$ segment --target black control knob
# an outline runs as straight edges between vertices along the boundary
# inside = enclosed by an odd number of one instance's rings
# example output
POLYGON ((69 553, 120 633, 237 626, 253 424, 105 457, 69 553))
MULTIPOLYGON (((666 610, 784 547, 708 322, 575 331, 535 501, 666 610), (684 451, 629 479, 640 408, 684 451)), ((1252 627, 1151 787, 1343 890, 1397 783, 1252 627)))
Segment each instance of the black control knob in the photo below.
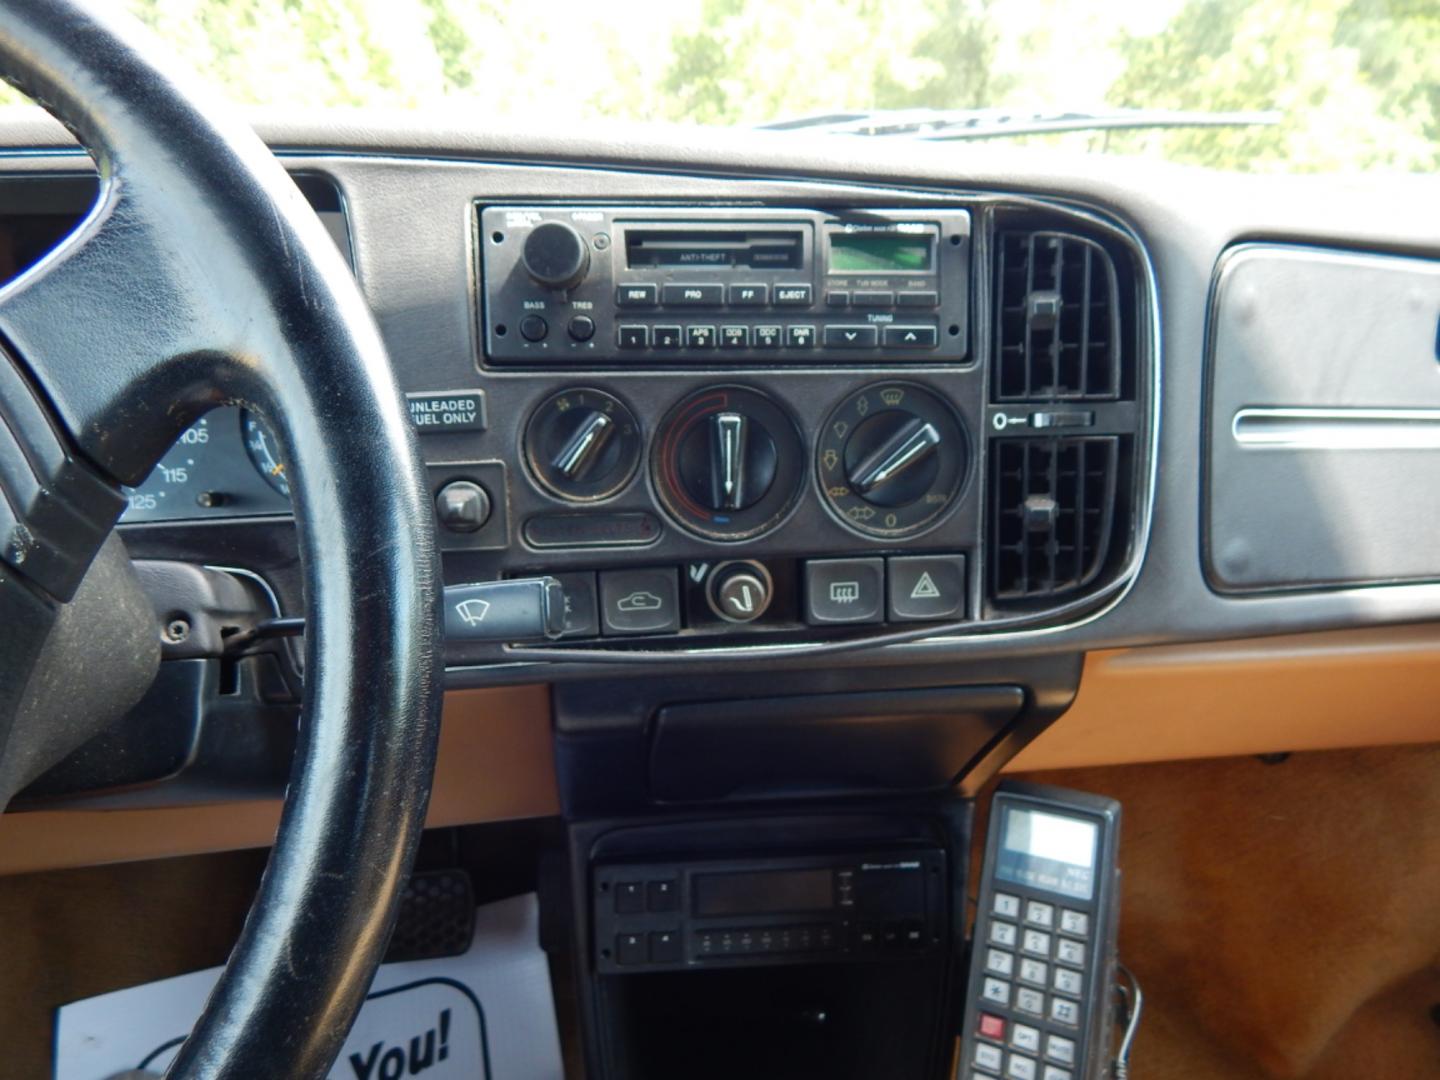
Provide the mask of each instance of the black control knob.
POLYGON ((579 283, 588 272, 590 261, 589 247, 583 236, 571 225, 558 221, 546 221, 535 226, 526 238, 522 253, 522 261, 528 274, 539 284, 556 289, 565 289, 579 283))
POLYGON ((438 493, 435 501, 437 517, 442 526, 452 532, 466 533, 478 531, 485 525, 491 515, 491 503, 488 494, 483 487, 469 480, 455 480, 444 486, 438 493))
POLYGON ((594 501, 614 495, 630 481, 641 459, 641 439, 639 426, 630 410, 613 395, 589 388, 574 388, 554 394, 535 411, 526 427, 525 444, 527 462, 538 481, 553 494, 570 501, 594 501))
POLYGON ((761 617, 769 608, 773 594, 773 583, 769 573, 761 563, 745 561, 726 563, 716 568, 708 583, 707 598, 712 609, 721 619, 735 623, 749 623, 761 617))
POLYGON ((969 470, 969 447, 962 422, 949 403, 927 388, 904 382, 863 387, 840 403, 826 421, 816 450, 821 488, 831 509, 853 528, 868 535, 892 537, 912 536, 939 522, 954 506, 969 470))
POLYGON ((721 386, 697 391, 676 406, 662 423, 656 442, 652 468, 658 495, 671 515, 690 530, 714 539, 735 540, 751 537, 771 528, 793 506, 803 479, 803 449, 793 421, 772 399, 747 388, 721 386))

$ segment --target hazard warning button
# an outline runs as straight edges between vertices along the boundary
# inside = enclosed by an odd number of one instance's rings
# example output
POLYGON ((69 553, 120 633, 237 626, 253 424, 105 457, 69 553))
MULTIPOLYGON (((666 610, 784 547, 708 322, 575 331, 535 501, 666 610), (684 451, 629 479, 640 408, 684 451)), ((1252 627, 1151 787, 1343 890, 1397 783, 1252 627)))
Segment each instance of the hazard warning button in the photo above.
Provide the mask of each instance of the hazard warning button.
POLYGON ((888 616, 891 621, 928 621, 962 619, 966 616, 966 562, 964 554, 896 557, 888 559, 888 616))

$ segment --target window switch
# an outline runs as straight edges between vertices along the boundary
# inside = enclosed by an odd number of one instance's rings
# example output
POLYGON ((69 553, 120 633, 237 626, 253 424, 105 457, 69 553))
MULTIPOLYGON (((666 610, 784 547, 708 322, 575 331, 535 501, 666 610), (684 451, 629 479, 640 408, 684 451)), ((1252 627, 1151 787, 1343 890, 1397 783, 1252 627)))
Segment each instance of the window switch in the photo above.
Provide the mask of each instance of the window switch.
POLYGON ((645 898, 643 884, 632 880, 631 882, 618 882, 615 886, 615 913, 620 914, 637 914, 643 912, 645 898))
POLYGON ((652 881, 647 884, 647 911, 660 913, 673 912, 678 909, 678 891, 674 881, 652 881))

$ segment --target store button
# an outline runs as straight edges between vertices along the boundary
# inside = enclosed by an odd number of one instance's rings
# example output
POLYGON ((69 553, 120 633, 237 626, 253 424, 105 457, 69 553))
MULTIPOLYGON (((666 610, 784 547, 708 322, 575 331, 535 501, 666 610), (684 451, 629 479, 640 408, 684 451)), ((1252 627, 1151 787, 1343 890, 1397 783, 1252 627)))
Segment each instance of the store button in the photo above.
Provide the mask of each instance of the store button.
POLYGON ((965 558, 962 554, 949 556, 918 556, 896 557, 888 560, 889 601, 888 616, 893 621, 917 621, 964 618, 966 597, 965 558))
POLYGON ((879 558, 812 561, 806 563, 807 619, 812 624, 851 624, 880 622, 883 614, 884 574, 884 560, 879 558))
POLYGON ((677 571, 673 568, 602 571, 599 576, 603 633, 609 635, 672 633, 680 629, 677 571))

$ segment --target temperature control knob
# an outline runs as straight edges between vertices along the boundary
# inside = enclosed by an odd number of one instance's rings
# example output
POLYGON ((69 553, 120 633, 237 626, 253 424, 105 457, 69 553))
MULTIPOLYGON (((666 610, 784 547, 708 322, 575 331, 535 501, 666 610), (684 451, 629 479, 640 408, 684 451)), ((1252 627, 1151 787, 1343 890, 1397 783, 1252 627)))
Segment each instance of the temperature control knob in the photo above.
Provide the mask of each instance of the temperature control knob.
POLYGON ((652 459, 652 475, 663 505, 681 525, 700 535, 717 540, 744 540, 771 529, 794 505, 802 485, 804 451, 796 427, 786 412, 771 399, 749 388, 722 386, 707 388, 688 396, 667 415, 659 430, 652 459))
POLYGON ((962 423, 949 404, 932 391, 913 384, 895 383, 868 386, 847 397, 831 414, 821 432, 817 464, 821 488, 831 509, 848 525, 864 534, 892 538, 914 535, 937 523, 954 505, 969 468, 969 448, 962 423))
POLYGON ((545 221, 536 225, 525 239, 522 252, 522 261, 527 272, 537 283, 555 289, 566 289, 578 284, 588 272, 590 261, 589 247, 585 239, 573 226, 561 221, 545 221))
POLYGON ((591 388, 572 388, 553 395, 537 408, 526 428, 525 443, 527 463, 539 483, 553 494, 570 501, 596 501, 614 495, 630 481, 642 456, 639 426, 630 410, 614 396, 591 388))

